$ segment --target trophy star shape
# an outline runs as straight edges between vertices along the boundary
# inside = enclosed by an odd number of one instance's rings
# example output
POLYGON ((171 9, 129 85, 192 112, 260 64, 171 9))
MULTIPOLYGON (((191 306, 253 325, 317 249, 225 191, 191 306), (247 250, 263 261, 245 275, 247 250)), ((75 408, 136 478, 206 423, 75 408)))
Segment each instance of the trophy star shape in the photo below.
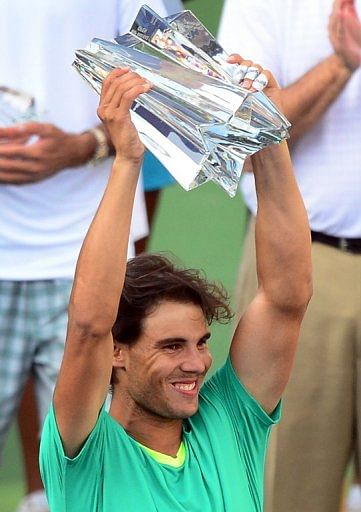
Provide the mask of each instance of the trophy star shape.
POLYGON ((251 92, 239 86, 239 66, 230 64, 226 61, 229 56, 191 11, 183 11, 163 19, 145 5, 139 11, 130 32, 110 41, 94 38, 85 49, 77 50, 73 65, 83 78, 100 94, 103 79, 114 69, 126 66, 151 82, 153 86, 150 91, 140 96, 133 105, 131 115, 143 143, 168 170, 185 190, 190 190, 210 180, 219 185, 232 197, 236 194, 245 159, 271 143, 278 143, 287 138, 290 123, 263 92, 251 92))

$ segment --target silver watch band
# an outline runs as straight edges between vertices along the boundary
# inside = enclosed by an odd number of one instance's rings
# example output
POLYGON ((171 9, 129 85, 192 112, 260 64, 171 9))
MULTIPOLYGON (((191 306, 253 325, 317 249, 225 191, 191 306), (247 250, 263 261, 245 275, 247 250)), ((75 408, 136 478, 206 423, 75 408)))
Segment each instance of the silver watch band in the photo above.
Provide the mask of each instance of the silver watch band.
POLYGON ((107 138, 104 132, 101 128, 94 128, 87 131, 92 134, 96 140, 97 146, 94 154, 89 162, 94 165, 95 165, 106 159, 109 156, 110 150, 108 143, 107 138))

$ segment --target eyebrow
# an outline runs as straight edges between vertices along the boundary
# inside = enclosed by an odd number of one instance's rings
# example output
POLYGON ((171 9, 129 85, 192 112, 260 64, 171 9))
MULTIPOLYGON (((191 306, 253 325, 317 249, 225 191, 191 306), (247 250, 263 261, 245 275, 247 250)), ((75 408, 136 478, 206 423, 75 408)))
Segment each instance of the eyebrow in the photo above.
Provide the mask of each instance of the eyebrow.
MULTIPOLYGON (((177 343, 186 343, 188 340, 184 338, 180 337, 172 337, 168 338, 165 338, 160 340, 156 340, 155 347, 160 347, 168 344, 177 343)), ((198 342, 207 340, 211 337, 211 333, 207 331, 198 341, 198 342)))

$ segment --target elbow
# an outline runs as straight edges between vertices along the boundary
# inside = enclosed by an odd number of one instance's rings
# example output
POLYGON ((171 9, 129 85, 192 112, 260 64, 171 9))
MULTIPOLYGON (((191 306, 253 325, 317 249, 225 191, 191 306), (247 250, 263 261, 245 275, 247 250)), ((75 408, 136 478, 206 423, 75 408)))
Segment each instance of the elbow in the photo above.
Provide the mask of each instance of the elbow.
POLYGON ((281 282, 274 283, 274 286, 265 289, 265 293, 268 298, 268 300, 279 312, 296 317, 303 318, 312 296, 312 276, 304 276, 304 279, 298 279, 292 282, 281 282))
POLYGON ((302 318, 306 311, 309 303, 312 297, 313 291, 312 277, 304 278, 301 283, 296 284, 296 286, 291 286, 287 291, 280 305, 281 309, 282 309, 302 318))
POLYGON ((300 285, 300 303, 301 303, 304 310, 306 310, 311 299, 313 294, 313 280, 311 266, 310 269, 308 273, 304 277, 300 285))
POLYGON ((306 312, 310 301, 312 297, 312 293, 311 293, 306 296, 300 298, 300 299, 297 303, 293 304, 291 309, 294 311, 295 315, 297 315, 302 320, 306 312))
POLYGON ((86 308, 78 308, 70 302, 68 310, 68 329, 73 331, 78 339, 96 342, 97 340, 102 339, 111 332, 113 324, 112 320, 103 315, 101 315, 96 311, 92 313, 86 308))
POLYGON ((313 282, 312 275, 310 275, 307 281, 306 286, 306 297, 305 295, 306 303, 306 309, 309 303, 312 298, 313 294, 313 282))

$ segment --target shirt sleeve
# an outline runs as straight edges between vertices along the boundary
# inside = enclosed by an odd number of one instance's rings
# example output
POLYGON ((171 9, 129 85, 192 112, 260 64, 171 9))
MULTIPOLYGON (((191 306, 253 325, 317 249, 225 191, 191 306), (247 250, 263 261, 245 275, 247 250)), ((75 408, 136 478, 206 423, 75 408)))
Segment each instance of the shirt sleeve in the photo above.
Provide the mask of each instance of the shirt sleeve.
POLYGON ((121 35, 129 31, 133 23, 140 8, 145 4, 155 11, 158 14, 162 17, 182 11, 183 7, 180 0, 147 0, 147 3, 143 0, 118 0, 117 12, 118 24, 118 34, 121 35))
POLYGON ((267 414, 256 400, 250 394, 237 377, 232 366, 230 358, 228 358, 225 364, 206 382, 201 391, 200 414, 200 427, 207 431, 212 443, 220 447, 229 462, 234 457, 240 457, 249 479, 250 485, 257 481, 262 488, 265 455, 272 425, 279 421, 281 413, 281 404, 279 404, 271 415, 267 414))
POLYGON ((281 414, 281 401, 270 416, 262 407, 259 403, 247 390, 237 376, 233 367, 229 356, 226 362, 205 385, 210 387, 214 393, 220 396, 223 405, 235 419, 240 419, 245 416, 252 416, 266 428, 271 426, 279 421, 281 414))
POLYGON ((219 29, 217 38, 225 50, 229 53, 239 53, 243 58, 252 60, 272 72, 282 86, 281 65, 281 55, 279 38, 282 31, 280 26, 281 22, 279 11, 279 1, 275 0, 225 0, 221 17, 219 29))
POLYGON ((41 474, 49 503, 52 512, 66 512, 65 504, 80 497, 75 495, 83 488, 93 488, 95 493, 98 488, 98 481, 101 476, 103 441, 104 433, 103 425, 106 419, 106 413, 103 406, 100 412, 96 425, 86 440, 79 453, 73 458, 69 458, 65 454, 62 442, 57 425, 55 412, 52 404, 44 424, 41 438, 39 459, 41 474), (85 474, 87 481, 85 486, 79 479, 84 478, 85 474), (80 465, 82 466, 81 471, 77 471, 80 465))

